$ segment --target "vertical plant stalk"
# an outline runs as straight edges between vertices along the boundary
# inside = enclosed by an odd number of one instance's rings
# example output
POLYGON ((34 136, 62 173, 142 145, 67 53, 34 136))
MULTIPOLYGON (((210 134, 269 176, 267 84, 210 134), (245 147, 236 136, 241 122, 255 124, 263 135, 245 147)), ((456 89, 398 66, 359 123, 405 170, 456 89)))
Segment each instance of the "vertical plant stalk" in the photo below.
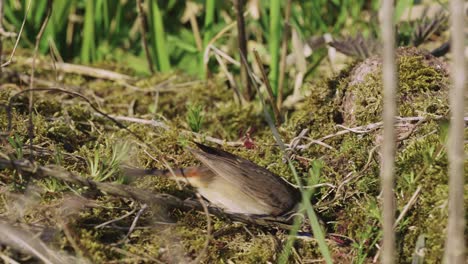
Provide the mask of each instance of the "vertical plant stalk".
POLYGON ((292 0, 288 0, 287 4, 286 5, 285 16, 283 36, 281 45, 280 64, 279 72, 278 89, 277 104, 279 109, 283 108, 282 107, 283 96, 285 75, 286 69, 287 48, 288 46, 288 39, 290 35, 290 23, 289 25, 290 17, 292 0))
MULTIPOLYGON (((238 37, 239 52, 245 57, 247 58, 247 38, 245 28, 245 23, 243 14, 244 0, 235 0, 237 21, 238 37)), ((243 64, 241 64, 241 80, 245 87, 244 93, 244 97, 248 102, 253 98, 254 94, 254 90, 252 90, 251 84, 248 79, 246 66, 243 64)))
POLYGON ((383 102, 383 135, 382 158, 380 173, 383 198, 382 220, 383 224, 383 243, 381 263, 386 264, 393 264, 395 260, 395 235, 393 227, 394 223, 394 207, 393 203, 394 197, 393 193, 394 179, 395 140, 394 124, 396 111, 396 95, 397 81, 395 61, 395 32, 393 24, 393 12, 394 14, 393 0, 384 0, 381 12, 381 26, 383 46, 382 52, 383 58, 383 102))
POLYGON ((201 76, 205 75, 205 79, 207 77, 208 71, 208 66, 205 62, 204 55, 209 43, 213 35, 213 29, 212 29, 214 21, 215 7, 215 0, 206 0, 205 9, 204 33, 203 38, 203 51, 200 56, 203 67, 200 67, 201 72, 200 73, 201 76))
MULTIPOLYGON (((2 34, 5 30, 4 31, 3 25, 4 9, 4 0, 0 0, 0 64, 1 66, 3 59, 2 61, 3 45, 3 40, 4 36, 2 34)), ((0 78, 2 77, 2 73, 3 71, 2 67, 0 67, 0 78)))
POLYGON ((144 12, 141 0, 137 0, 136 5, 137 3, 137 7, 138 17, 140 22, 141 32, 141 37, 142 43, 147 61, 149 70, 153 75, 155 71, 154 67, 149 50, 147 36, 147 21, 146 16, 144 12))
MULTIPOLYGON (((269 80, 267 76, 260 57, 257 51, 253 50, 258 67, 259 67, 262 74, 262 78, 269 96, 269 100, 272 108, 273 110, 275 121, 276 124, 279 125, 281 124, 281 116, 277 105, 273 93, 269 80)), ((245 57, 242 55, 241 55, 241 56, 245 57)))
POLYGON ((451 117, 448 144, 449 172, 449 207, 446 246, 444 257, 445 263, 452 263, 457 264, 465 263, 465 259, 466 249, 464 236, 466 228, 463 195, 464 197, 464 155, 464 119, 463 115, 464 111, 464 106, 466 75, 464 49, 464 1, 460 0, 450 0, 451 26, 452 68, 452 85, 450 93, 450 99, 451 117))
POLYGON ((170 70, 170 64, 169 57, 166 46, 166 40, 164 28, 162 15, 156 0, 149 0, 150 8, 150 12, 152 24, 153 36, 153 44, 158 64, 159 70, 163 72, 166 72, 170 70))
POLYGON ((270 0, 270 25, 269 40, 268 38, 269 43, 270 63, 270 81, 272 88, 274 97, 277 97, 278 93, 279 56, 279 45, 281 36, 280 31, 280 24, 281 14, 280 16, 281 2, 283 1, 277 0, 270 0))
POLYGON ((84 63, 89 63, 95 59, 95 55, 96 49, 95 44, 94 15, 95 12, 94 7, 94 0, 86 0, 85 14, 83 32, 82 31, 83 36, 83 40, 81 54, 81 61, 84 63))
MULTIPOLYGON (((203 42, 201 38, 201 36, 198 24, 196 17, 196 13, 194 11, 189 17, 189 19, 192 30, 197 48, 198 51, 201 52, 203 51, 203 42)), ((188 4, 192 2, 187 3, 188 4)))
POLYGON ((32 63, 31 70, 29 88, 30 89, 29 94, 29 101, 28 112, 29 116, 28 123, 28 132, 30 152, 30 161, 34 161, 34 153, 33 144, 34 134, 33 111, 33 104, 34 100, 33 96, 34 80, 35 68, 35 64, 39 48, 40 43, 46 27, 52 12, 52 0, 47 0, 47 12, 40 29, 36 37, 34 50, 32 63))

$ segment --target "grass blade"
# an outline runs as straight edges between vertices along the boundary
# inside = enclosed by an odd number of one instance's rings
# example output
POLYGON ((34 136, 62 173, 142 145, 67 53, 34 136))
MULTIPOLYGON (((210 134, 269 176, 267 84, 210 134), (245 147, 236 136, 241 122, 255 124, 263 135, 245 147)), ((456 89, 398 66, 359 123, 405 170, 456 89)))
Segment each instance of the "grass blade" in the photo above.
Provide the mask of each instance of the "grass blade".
POLYGON ((281 0, 272 0, 270 7, 270 17, 269 15, 270 20, 269 39, 268 38, 269 44, 269 51, 271 60, 270 63, 270 81, 273 93, 276 98, 278 94, 279 65, 279 59, 281 35, 281 27, 280 29, 281 15, 280 11, 281 9, 281 0))
POLYGON ((162 14, 160 10, 158 5, 157 0, 150 0, 150 18, 151 18, 150 22, 153 35, 152 43, 154 48, 154 54, 156 54, 156 58, 158 69, 162 72, 168 72, 171 68, 169 59, 169 55, 167 51, 166 44, 166 40, 163 22, 162 14))

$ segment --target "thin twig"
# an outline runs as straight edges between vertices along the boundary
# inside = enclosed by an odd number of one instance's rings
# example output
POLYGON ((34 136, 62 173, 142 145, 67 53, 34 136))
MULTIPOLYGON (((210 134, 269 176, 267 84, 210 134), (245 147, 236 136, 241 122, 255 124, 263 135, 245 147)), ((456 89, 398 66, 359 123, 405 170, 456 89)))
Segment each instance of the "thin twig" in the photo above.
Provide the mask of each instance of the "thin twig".
POLYGON ((153 61, 150 54, 148 46, 147 33, 147 21, 146 16, 144 12, 141 0, 137 0, 136 4, 137 6, 138 17, 140 22, 141 32, 141 37, 144 50, 150 72, 154 74, 155 70, 154 71, 153 61))
POLYGON ((223 58, 230 63, 236 66, 241 67, 241 63, 237 61, 226 53, 219 49, 215 46, 214 45, 210 45, 209 48, 209 50, 211 50, 223 58))
POLYGON ((451 120, 449 132, 448 146, 449 174, 449 199, 448 212, 449 212, 445 247, 444 262, 458 264, 465 263, 466 247, 466 229, 465 206, 463 198, 465 191, 466 172, 464 170, 465 155, 463 142, 464 140, 464 126, 463 121, 464 105, 466 97, 466 83, 467 79, 466 75, 465 38, 465 9, 463 0, 451 0, 450 4, 452 63, 451 67, 452 71, 452 84, 450 92, 450 104, 451 120))
POLYGON ((263 83, 264 83, 269 96, 269 98, 270 104, 273 110, 275 120, 277 125, 279 125, 282 123, 281 120, 281 115, 275 100, 271 86, 265 70, 263 66, 263 63, 257 51, 254 49, 253 51, 255 56, 258 67, 259 67, 262 74, 263 83))
MULTIPOLYGON (((118 116, 108 115, 116 120, 125 121, 134 123, 138 123, 152 126, 162 128, 166 130, 170 130, 170 127, 164 123, 160 121, 143 119, 139 118, 122 116, 118 116)), ((186 134, 191 134, 198 137, 203 137, 204 140, 220 145, 235 146, 242 146, 244 142, 236 141, 228 141, 210 136, 202 135, 202 134, 191 131, 186 130, 182 130, 179 132, 186 134)))
POLYGON ((134 230, 136 226, 138 220, 143 212, 148 206, 147 204, 143 204, 143 205, 138 212, 135 217, 125 237, 118 243, 116 244, 120 244, 126 242, 130 235, 134 230))
POLYGON ((100 224, 94 227, 96 229, 102 228, 110 224, 124 219, 128 217, 134 213, 136 212, 137 208, 135 207, 134 209, 122 216, 110 220, 100 224))
POLYGON ((20 30, 17 36, 17 40, 16 38, 15 44, 9 58, 5 63, 1 64, 1 67, 5 67, 9 65, 12 61, 12 59, 15 53, 19 43, 19 41, 22 35, 26 21, 27 17, 28 17, 31 5, 32 0, 29 0, 27 5, 25 13, 20 30))
MULTIPOLYGON (((0 0, 0 65, 2 64, 3 45, 3 41, 4 37, 1 33, 5 31, 3 27, 4 9, 4 1, 2 0, 0 0)), ((0 69, 0 79, 2 76, 3 69, 1 66, 0 69)))
POLYGON ((238 99, 240 105, 241 104, 242 105, 244 101, 244 99, 241 95, 240 91, 231 73, 230 74, 226 66, 219 55, 216 53, 215 52, 215 57, 222 70, 226 76, 228 80, 230 85, 234 91, 235 94, 238 99))
MULTIPOLYGON (((396 228, 398 224, 403 218, 404 216, 407 212, 414 204, 416 200, 418 195, 422 188, 421 186, 417 186, 419 187, 417 189, 401 212, 394 224, 393 228, 396 229, 396 228)), ((377 247, 377 252, 374 257, 373 259, 373 263, 376 263, 380 256, 381 252, 381 248, 379 247, 377 247)))
POLYGON ((282 42, 281 46, 280 63, 279 74, 278 87, 278 91, 277 104, 279 109, 281 109, 282 105, 283 98, 284 84, 286 68, 286 64, 288 41, 290 33, 290 28, 289 19, 290 21, 291 8, 292 0, 288 0, 286 6, 285 12, 284 27, 282 42))
MULTIPOLYGON (((382 127, 383 122, 377 122, 366 125, 350 128, 340 125, 336 126, 344 129, 332 134, 326 135, 316 140, 321 142, 327 139, 353 132, 353 133, 362 134, 369 133, 373 131, 382 127)), ((433 116, 431 117, 396 117, 396 121, 401 122, 416 121, 420 121, 439 120, 444 118, 444 116, 433 116)), ((302 149, 308 148, 313 142, 306 144, 302 145, 298 145, 297 148, 302 149)), ((468 123, 468 117, 464 117, 464 121, 468 123)))
POLYGON ((383 82, 383 132, 382 163, 380 172, 381 188, 383 196, 382 222, 383 234, 383 238, 382 255, 381 260, 383 264, 393 264, 395 259, 395 233, 393 228, 395 211, 394 204, 394 192, 393 194, 394 178, 395 144, 396 134, 394 128, 396 109, 396 97, 397 81, 395 59, 395 32, 393 20, 394 10, 393 0, 384 0, 381 7, 382 19, 381 27, 383 46, 382 52, 383 60, 382 78, 383 82))
MULTIPOLYGON (((245 23, 243 14, 244 0, 235 0, 236 13, 237 23, 238 35, 238 39, 239 51, 242 56, 247 57, 247 38, 245 28, 245 23)), ((254 95, 254 90, 252 90, 251 84, 247 75, 247 69, 245 65, 241 65, 241 76, 242 84, 246 85, 245 86, 244 97, 247 101, 251 101, 254 95)))
MULTIPOLYGON (((61 71, 66 73, 70 73, 88 76, 99 79, 104 79, 119 82, 127 82, 133 79, 131 76, 123 74, 108 70, 87 66, 68 63, 56 63, 55 66, 58 71, 61 71)), ((40 65, 45 69, 54 69, 53 65, 48 64, 44 63, 40 65)), ((32 64, 32 59, 27 59, 23 61, 18 61, 18 63, 28 64, 32 64)))
POLYGON ((394 224, 394 229, 396 228, 399 223, 403 218, 406 214, 412 207, 416 201, 419 194, 422 188, 421 186, 418 186, 417 190, 414 193, 408 202, 402 210, 399 215, 394 224))
POLYGON ((37 36, 36 35, 36 40, 34 50, 32 61, 29 88, 30 92, 29 93, 29 97, 28 116, 29 114, 28 123, 28 133, 30 148, 30 155, 29 157, 32 161, 34 158, 33 142, 34 136, 33 112, 32 110, 33 104, 33 92, 32 88, 34 87, 34 83, 35 65, 37 57, 40 42, 42 38, 45 29, 48 23, 50 16, 52 12, 52 0, 47 0, 47 12, 37 36))

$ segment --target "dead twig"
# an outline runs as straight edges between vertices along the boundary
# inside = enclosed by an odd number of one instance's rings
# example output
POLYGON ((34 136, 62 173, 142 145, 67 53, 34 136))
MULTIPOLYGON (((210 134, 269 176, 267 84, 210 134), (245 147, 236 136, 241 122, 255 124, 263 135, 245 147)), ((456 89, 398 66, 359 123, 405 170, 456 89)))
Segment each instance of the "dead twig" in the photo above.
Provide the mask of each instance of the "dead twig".
MULTIPOLYGON (((143 119, 139 118, 130 117, 122 116, 118 116, 108 115, 111 117, 115 119, 116 120, 142 124, 149 125, 167 130, 171 129, 170 128, 169 126, 164 123, 160 121, 143 119)), ((228 141, 210 136, 203 135, 199 133, 191 131, 183 130, 181 130, 181 133, 187 134, 191 134, 198 137, 202 137, 205 140, 219 145, 236 146, 242 146, 244 142, 236 141, 228 141)))
POLYGON ((35 65, 37 57, 40 42, 42 38, 45 29, 48 23, 50 16, 52 12, 52 0, 47 0, 47 12, 36 38, 34 50, 31 67, 31 72, 29 86, 29 94, 28 117, 29 115, 28 122, 28 133, 30 148, 30 155, 29 157, 32 161, 34 158, 33 142, 34 136, 33 112, 32 110, 33 104, 33 92, 32 88, 34 87, 34 83, 35 65))
POLYGON ((119 242, 116 244, 121 244, 126 242, 130 235, 134 230, 136 226, 138 220, 142 214, 145 209, 147 209, 148 205, 144 203, 136 215, 125 237, 119 242))
POLYGON ((150 54, 148 46, 147 35, 147 21, 146 16, 144 12, 141 0, 137 0, 136 6, 137 5, 138 18, 140 22, 141 34, 141 38, 147 61, 150 72, 154 74, 154 70, 153 61, 150 54))
POLYGON ((421 186, 418 186, 417 190, 414 193, 408 202, 400 213, 398 217, 395 221, 394 225, 394 229, 396 229, 396 228, 399 223, 403 218, 406 214, 412 207, 416 201, 419 194, 422 188, 421 186))
MULTIPOLYGON (((341 135, 349 133, 353 133, 362 134, 369 133, 373 131, 382 127, 384 122, 378 122, 372 123, 367 125, 359 126, 351 128, 340 125, 336 126, 344 129, 335 133, 327 135, 316 140, 319 142, 341 135)), ((416 124, 420 124, 423 122, 431 120, 440 120, 446 117, 440 116, 422 117, 416 116, 418 117, 395 117, 397 124, 403 122, 422 121, 416 124)), ((304 149, 308 148, 312 144, 317 142, 313 142, 306 144, 302 145, 298 145, 297 148, 304 149)), ((464 123, 468 122, 468 117, 464 117, 464 123)))
POLYGON ((287 49, 288 45, 287 45, 290 33, 290 25, 289 23, 291 11, 291 6, 292 0, 288 0, 286 6, 285 12, 284 27, 282 42, 281 46, 280 63, 279 71, 278 90, 277 105, 280 110, 282 108, 283 98, 284 84, 286 68, 287 49))
POLYGON ((238 99, 240 104, 242 105, 244 101, 244 99, 241 95, 240 91, 235 81, 233 76, 228 70, 224 62, 222 61, 221 56, 216 53, 215 52, 215 57, 222 70, 226 76, 229 82, 229 83, 234 91, 236 96, 238 99))
POLYGON ((16 38, 15 44, 9 58, 8 59, 5 63, 1 64, 1 66, 2 68, 7 66, 12 63, 12 59, 15 53, 19 43, 22 33, 24 29, 25 23, 29 13, 31 5, 32 0, 29 0, 27 5, 25 13, 20 30, 17 36, 17 40, 16 38))
POLYGON ((263 66, 263 63, 257 51, 255 50, 254 49, 254 53, 258 67, 259 67, 262 74, 263 83, 264 83, 269 96, 269 98, 270 104, 273 110, 275 120, 277 125, 279 125, 282 123, 281 119, 281 115, 275 100, 271 86, 265 70, 263 66))
MULTIPOLYGON (((247 57, 247 40, 245 28, 245 23, 243 14, 244 0, 235 0, 236 16, 237 20, 238 38, 239 52, 243 55, 241 56, 247 57)), ((254 95, 254 91, 251 86, 251 84, 247 75, 247 69, 245 65, 241 65, 241 78, 242 82, 245 86, 244 97, 247 101, 251 101, 254 95)))
POLYGON ((124 219, 128 217, 134 213, 136 212, 137 208, 135 207, 134 209, 124 215, 114 219, 112 219, 96 226, 93 228, 97 229, 102 228, 110 224, 124 219))
MULTIPOLYGON (((108 70, 87 66, 68 63, 55 63, 55 67, 57 71, 65 72, 66 73, 70 73, 92 77, 98 79, 102 79, 125 83, 132 80, 132 77, 127 75, 108 70)), ((42 65, 44 69, 54 69, 54 65, 43 63, 42 65)), ((19 63, 28 64, 33 64, 33 59, 27 59, 23 61, 19 61, 19 63)))

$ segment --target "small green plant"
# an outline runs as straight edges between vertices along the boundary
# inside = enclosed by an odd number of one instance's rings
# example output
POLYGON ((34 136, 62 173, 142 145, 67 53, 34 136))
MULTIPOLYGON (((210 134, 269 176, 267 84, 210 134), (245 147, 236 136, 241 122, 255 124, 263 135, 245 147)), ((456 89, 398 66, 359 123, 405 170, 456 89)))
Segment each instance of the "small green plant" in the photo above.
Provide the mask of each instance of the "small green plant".
POLYGON ((62 191, 66 189, 66 185, 62 184, 60 181, 55 178, 46 178, 41 181, 40 184, 44 189, 47 192, 52 193, 56 193, 62 191))
MULTIPOLYGON (((41 180, 40 184, 47 192, 54 193, 62 191, 66 189, 67 185, 63 183, 55 178, 46 178, 42 180, 41 180)), ((63 161, 63 156, 62 149, 61 149, 56 145, 54 145, 55 150, 55 154, 54 158, 56 166, 57 165, 62 165, 63 161)))
POLYGON ((201 129, 203 122, 204 119, 203 106, 199 105, 193 105, 189 104, 187 107, 187 122, 190 128, 193 132, 199 132, 201 129))
POLYGON ((375 225, 368 225, 365 231, 361 233, 357 234, 358 240, 352 245, 357 251, 356 258, 357 256, 355 263, 365 263, 368 258, 369 254, 369 249, 370 249, 375 246, 375 245, 380 239, 381 238, 381 234, 379 234, 376 238, 375 235, 379 227, 375 225))
POLYGON ((23 159, 24 155, 23 150, 23 143, 21 138, 16 134, 15 133, 14 137, 8 137, 8 141, 10 145, 14 148, 16 156, 14 157, 17 159, 23 159))
POLYGON ((124 182, 124 178, 119 174, 120 170, 120 165, 125 158, 127 157, 130 146, 128 142, 111 142, 111 140, 106 140, 103 146, 97 146, 94 151, 94 155, 88 158, 87 162, 89 169, 89 174, 94 180, 99 181, 104 181, 110 179, 120 183, 124 182), (110 154, 109 151, 109 146, 110 148, 110 154))

